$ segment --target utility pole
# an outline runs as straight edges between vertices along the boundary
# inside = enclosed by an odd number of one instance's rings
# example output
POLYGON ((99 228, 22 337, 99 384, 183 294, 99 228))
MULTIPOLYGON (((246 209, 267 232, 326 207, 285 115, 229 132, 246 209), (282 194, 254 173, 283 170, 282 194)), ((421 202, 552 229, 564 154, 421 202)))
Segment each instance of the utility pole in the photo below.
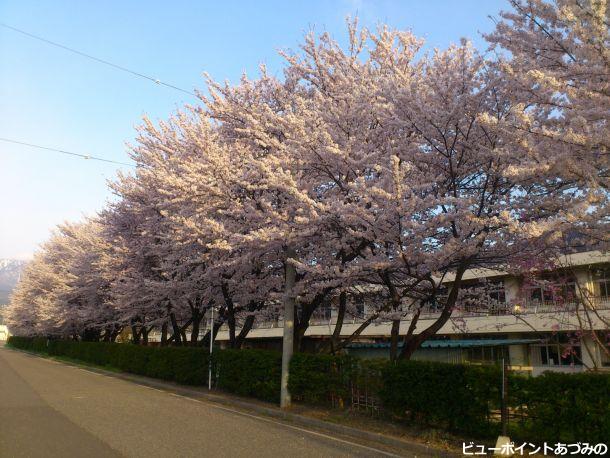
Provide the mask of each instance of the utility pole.
POLYGON ((289 246, 286 250, 285 285, 285 291, 283 300, 284 304, 283 346, 282 357, 281 382, 281 392, 280 407, 287 410, 291 405, 291 397, 288 389, 289 367, 293 352, 294 324, 295 303, 294 288, 296 277, 296 270, 294 266, 289 260, 296 259, 296 251, 289 246))
POLYGON ((501 455, 502 453, 503 447, 510 445, 510 439, 508 436, 508 423, 509 419, 508 402, 508 368, 505 359, 502 357, 502 364, 501 397, 501 433, 496 442, 494 455, 501 455))
POLYGON ((508 408, 508 373, 504 357, 502 359, 502 394, 501 413, 502 435, 507 437, 508 433, 508 415, 509 417, 508 408))
POLYGON ((212 386, 212 355, 213 351, 214 331, 214 308, 212 305, 211 309, 210 328, 210 341, 209 350, 208 373, 208 389, 211 390, 212 386))

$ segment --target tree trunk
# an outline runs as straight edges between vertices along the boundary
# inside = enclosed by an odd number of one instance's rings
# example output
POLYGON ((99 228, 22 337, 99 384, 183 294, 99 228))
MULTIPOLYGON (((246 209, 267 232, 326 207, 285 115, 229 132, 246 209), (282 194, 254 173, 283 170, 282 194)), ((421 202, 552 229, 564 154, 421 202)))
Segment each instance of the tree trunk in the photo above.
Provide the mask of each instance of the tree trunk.
POLYGON ((199 336, 200 328, 200 324, 203 318, 203 315, 197 311, 198 312, 193 312, 193 320, 191 334, 191 346, 196 346, 199 336))
POLYGON ((335 354, 338 348, 342 327, 344 321, 347 303, 347 295, 345 291, 340 293, 338 311, 336 323, 328 345, 326 349, 330 351, 333 354, 335 354))
POLYGON ((349 337, 338 344, 335 351, 338 351, 350 344, 354 340, 376 319, 379 317, 379 311, 369 317, 366 321, 361 324, 349 337))
POLYGON ((296 267, 290 262, 297 259, 296 250, 290 246, 286 246, 286 253, 284 291, 283 303, 284 313, 283 339, 282 342, 282 359, 280 379, 280 408, 287 409, 291 407, 291 397, 288 384, 290 363, 293 353, 294 347, 295 327, 296 297, 294 289, 296 281, 296 267))
POLYGON ((398 346, 400 327, 401 319, 396 320, 392 320, 391 332, 390 347, 390 361, 396 361, 398 357, 398 346))
POLYGON ((302 349, 304 338, 305 332, 309 326, 309 322, 313 313, 313 309, 308 303, 301 308, 301 313, 297 320, 295 319, 294 337, 293 346, 294 352, 298 352, 304 350, 302 349))
POLYGON ((225 304, 227 317, 226 318, 227 323, 229 330, 229 344, 230 348, 235 348, 236 342, 236 326, 235 311, 234 304, 228 290, 227 284, 223 282, 221 285, 221 289, 223 296, 225 304))
POLYGON ((168 327, 167 322, 164 322, 161 327, 161 346, 167 346, 168 342, 168 327))
POLYGON ((248 315, 244 321, 244 323, 241 329, 239 334, 235 340, 235 344, 234 348, 240 349, 244 342, 247 335, 252 328, 255 320, 255 315, 248 315))
MULTIPOLYGON (((214 323, 214 327, 213 340, 215 340, 220 328, 225 322, 224 312, 222 309, 219 317, 215 319, 214 323)), ((210 330, 208 330, 202 339, 199 344, 205 347, 209 347, 210 341, 210 330)))
POLYGON ((416 334, 407 335, 404 341, 404 345, 398 359, 405 360, 409 360, 424 341, 437 333, 447 322, 451 316, 453 309, 458 297, 463 275, 467 268, 468 264, 464 261, 457 270, 448 298, 439 318, 431 325, 420 333, 416 334))
MULTIPOLYGON (((390 293, 390 309, 395 313, 400 313, 400 295, 392 280, 390 273, 385 271, 379 275, 390 293)), ((398 356, 398 344, 400 328, 400 317, 397 319, 393 319, 392 321, 390 341, 390 360, 395 361, 398 356)))
POLYGON ((236 348, 236 328, 235 311, 232 305, 227 308, 227 323, 229 331, 229 342, 230 348, 236 348))
POLYGON ((136 325, 131 325, 132 335, 132 342, 137 345, 138 344, 140 343, 140 333, 136 325))
MULTIPOLYGON (((183 338, 182 337, 185 333, 186 328, 191 325, 192 321, 192 318, 188 318, 190 319, 181 327, 179 327, 179 331, 177 335, 179 338, 183 338)), ((167 342, 169 344, 175 341, 176 334, 172 334, 172 335, 168 337, 167 342)), ((183 343, 186 343, 186 339, 182 339, 183 343)))
POLYGON ((310 320, 314 312, 324 301, 331 289, 329 288, 315 296, 311 302, 303 304, 300 308, 300 313, 299 315, 295 309, 294 341, 293 346, 295 352, 303 351, 304 336, 309 326, 310 320))
POLYGON ((182 335, 180 327, 177 322, 175 315, 172 311, 169 314, 171 325, 172 325, 173 333, 172 337, 175 345, 179 346, 182 345, 182 335))
MULTIPOLYGON (((424 304, 422 303, 413 315, 406 335, 403 340, 403 349, 407 345, 410 340, 415 332, 421 311, 424 304)), ((402 359, 403 357, 401 350, 401 354, 397 356, 402 359)))
POLYGON ((122 330, 122 327, 118 326, 114 326, 111 334, 110 339, 111 342, 115 342, 117 337, 118 337, 122 330))

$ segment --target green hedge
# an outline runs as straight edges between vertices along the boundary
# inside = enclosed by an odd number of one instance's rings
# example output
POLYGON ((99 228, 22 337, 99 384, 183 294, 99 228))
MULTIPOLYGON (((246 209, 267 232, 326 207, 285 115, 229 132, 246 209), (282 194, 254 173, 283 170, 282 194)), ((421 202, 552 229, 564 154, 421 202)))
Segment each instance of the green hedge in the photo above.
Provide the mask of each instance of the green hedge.
MULTIPOLYGON (((399 422, 446 429, 475 437, 493 437, 500 432, 499 418, 501 378, 500 368, 492 366, 458 365, 418 361, 391 363, 385 360, 361 360, 347 356, 294 354, 290 369, 289 388, 294 399, 309 404, 349 408, 352 390, 356 389, 378 400, 386 413, 399 422)), ((606 442, 610 436, 610 375, 591 373, 571 374, 547 373, 536 378, 511 375, 509 381, 509 404, 514 415, 510 423, 510 436, 516 440, 554 443, 559 442, 606 442)), ((187 384, 207 384, 208 354, 206 349, 191 347, 149 347, 127 344, 63 341, 11 336, 7 345, 25 350, 67 357, 103 366, 109 366, 128 372, 187 384)), ((279 402, 281 353, 263 350, 218 350, 214 353, 213 370, 216 387, 237 394, 274 402, 279 402)))
POLYGON ((414 424, 433 426, 477 436, 493 436, 499 432, 499 422, 492 417, 492 410, 499 409, 501 398, 501 369, 493 366, 469 366, 420 361, 409 361, 386 365, 382 373, 383 383, 379 394, 384 405, 397 418, 414 424))
POLYGON ((573 374, 547 372, 537 377, 511 380, 509 396, 510 404, 517 409, 526 410, 527 414, 522 419, 513 421, 511 425, 513 436, 524 439, 535 438, 540 441, 569 443, 584 442, 596 443, 609 441, 610 435, 610 374, 592 372, 573 374))
POLYGON ((289 391, 294 399, 310 404, 336 404, 337 399, 340 405, 349 393, 349 378, 352 371, 353 361, 348 357, 334 357, 330 355, 319 355, 300 353, 294 355, 291 361, 289 383, 289 391))
POLYGON ((279 402, 280 394, 281 353, 267 350, 221 350, 216 352, 214 358, 216 387, 243 396, 248 396, 272 402, 279 402))
MULTIPOLYGON (((501 429, 499 413, 501 405, 501 368, 496 366, 463 365, 418 361, 407 361, 394 364, 386 360, 362 360, 346 357, 334 357, 326 355, 295 354, 291 363, 289 387, 294 398, 308 404, 341 405, 349 406, 350 390, 354 388, 378 398, 385 412, 398 421, 420 426, 431 426, 472 436, 493 438, 499 434, 501 429)), ((606 442, 610 436, 610 374, 596 373, 565 374, 549 372, 537 377, 509 374, 509 406, 512 413, 508 430, 513 439, 555 442, 606 442)))
MULTIPOLYGON (((17 348, 57 356, 61 356, 98 365, 116 368, 126 372, 185 384, 198 385, 207 384, 209 350, 199 347, 159 347, 112 343, 57 340, 11 336, 7 345, 17 348)), ((229 392, 275 402, 279 400, 280 386, 281 354, 273 351, 257 350, 223 350, 214 352, 213 369, 215 386, 229 392)))
POLYGON ((47 344, 48 340, 43 338, 37 338, 14 336, 9 336, 7 341, 7 345, 24 350, 36 352, 47 353, 47 344))
POLYGON ((202 348, 184 347, 152 347, 127 344, 51 340, 40 338, 28 338, 11 336, 8 342, 9 346, 35 352, 46 353, 52 356, 62 356, 89 363, 116 368, 126 372, 186 384, 196 385, 207 379, 206 375, 208 370, 208 351, 202 348))
POLYGON ((360 387, 372 394, 379 393, 381 386, 381 371, 387 366, 388 362, 384 360, 362 360, 347 356, 335 356, 319 354, 296 353, 291 360, 289 383, 289 389, 293 398, 308 404, 319 405, 329 405, 333 407, 349 406, 352 387, 360 387))

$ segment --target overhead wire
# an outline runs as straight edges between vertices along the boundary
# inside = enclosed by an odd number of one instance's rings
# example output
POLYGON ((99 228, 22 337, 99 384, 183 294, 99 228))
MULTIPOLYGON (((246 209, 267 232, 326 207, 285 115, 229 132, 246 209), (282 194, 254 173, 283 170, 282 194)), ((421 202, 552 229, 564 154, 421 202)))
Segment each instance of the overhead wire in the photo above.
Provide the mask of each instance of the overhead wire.
POLYGON ((78 50, 42 37, 4 23, 0 22, 0 26, 53 46, 60 48, 97 62, 114 68, 121 71, 126 72, 138 77, 146 79, 153 82, 158 85, 162 85, 181 92, 197 97, 195 93, 172 84, 164 82, 158 79, 114 63, 94 56, 78 50))
POLYGON ((133 167, 135 165, 124 162, 108 159, 87 154, 73 152, 61 149, 39 145, 22 141, 6 138, 0 137, 0 141, 21 145, 44 150, 56 152, 77 157, 80 157, 84 159, 104 162, 133 167))

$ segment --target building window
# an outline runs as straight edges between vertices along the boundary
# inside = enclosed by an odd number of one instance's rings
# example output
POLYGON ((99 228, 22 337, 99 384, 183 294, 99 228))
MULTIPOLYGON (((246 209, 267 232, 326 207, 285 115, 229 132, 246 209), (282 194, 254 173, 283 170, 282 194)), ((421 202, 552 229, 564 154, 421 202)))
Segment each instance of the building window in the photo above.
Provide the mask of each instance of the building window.
POLYGON ((312 317, 312 321, 315 322, 328 322, 331 318, 331 307, 318 307, 314 312, 312 317))
POLYGON ((355 317, 358 318, 363 318, 365 313, 365 306, 364 302, 360 301, 358 301, 355 305, 355 317))
POLYGON ((601 363, 603 367, 610 367, 610 344, 609 344, 605 346, 605 348, 600 348, 601 356, 601 363))
MULTIPOLYGON (((347 296, 346 311, 345 319, 358 320, 364 319, 367 308, 367 302, 373 308, 379 303, 384 301, 384 298, 378 294, 355 294, 347 296)), ((334 307, 338 308, 339 304, 338 299, 334 307)))
POLYGON ((598 281, 599 295, 601 298, 606 300, 610 299, 610 279, 603 279, 605 280, 600 280, 598 281))
POLYGON ((507 312, 506 307, 507 304, 506 299, 506 293, 503 279, 499 281, 495 281, 488 283, 488 288, 487 294, 489 306, 492 313, 503 314, 507 312))
POLYGON ((575 278, 570 275, 545 275, 533 281, 533 283, 525 287, 527 297, 531 303, 538 305, 549 305, 565 303, 572 303, 576 301, 577 297, 577 284, 575 278))
POLYGON ((543 286, 538 286, 531 289, 529 296, 530 300, 535 303, 545 303, 552 302, 553 298, 552 290, 543 286))
POLYGON ((565 345, 552 343, 552 344, 538 345, 534 346, 540 357, 541 366, 581 366, 582 364, 581 351, 580 344, 574 345, 565 345))
POLYGON ((467 361, 473 363, 489 363, 491 364, 501 362, 503 358, 508 362, 508 356, 507 347, 501 346, 481 346, 479 347, 472 347, 467 349, 467 361))
POLYGON ((429 297, 424 300, 420 303, 420 308, 422 309, 422 313, 425 314, 432 313, 430 314, 438 313, 442 312, 445 306, 448 295, 448 289, 445 285, 438 288, 434 297, 429 297))
POLYGON ((503 281, 489 280, 484 280, 471 283, 461 287, 459 303, 462 310, 468 313, 486 314, 490 313, 494 314, 504 312, 506 303, 506 295, 503 281))
POLYGON ((489 298, 494 302, 498 304, 505 304, 506 302, 506 295, 503 283, 502 284, 498 286, 494 285, 494 286, 490 291, 488 294, 489 298))
POLYGON ((573 302, 576 297, 576 282, 571 282, 572 283, 554 285, 552 284, 537 286, 530 289, 530 301, 541 304, 568 302, 573 302))
POLYGON ((593 271, 593 279, 596 286, 596 292, 599 298, 605 301, 610 301, 610 269, 599 269, 593 271))

